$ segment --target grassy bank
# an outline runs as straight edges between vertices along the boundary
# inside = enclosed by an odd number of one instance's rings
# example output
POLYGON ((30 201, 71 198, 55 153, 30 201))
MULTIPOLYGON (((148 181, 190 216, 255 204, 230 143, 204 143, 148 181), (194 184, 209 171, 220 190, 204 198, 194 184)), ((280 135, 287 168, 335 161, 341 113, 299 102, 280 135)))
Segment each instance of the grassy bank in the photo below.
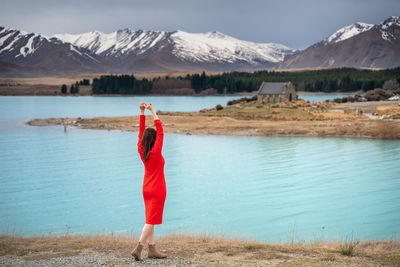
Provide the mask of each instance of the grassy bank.
MULTIPOLYGON (((396 241, 364 241, 359 243, 355 241, 339 242, 322 242, 279 244, 271 244, 207 236, 196 236, 184 234, 163 236, 158 241, 157 246, 169 255, 169 263, 179 264, 183 262, 211 266, 265 265, 272 266, 384 266, 400 266, 400 243, 396 241)), ((65 235, 59 236, 23 237, 15 236, 0 236, 0 259, 9 258, 22 260, 28 263, 34 261, 45 261, 49 259, 71 256, 87 255, 83 252, 90 250, 104 254, 113 254, 116 258, 107 264, 114 265, 122 265, 131 263, 130 252, 137 241, 137 237, 96 235, 83 236, 79 235, 65 235)))

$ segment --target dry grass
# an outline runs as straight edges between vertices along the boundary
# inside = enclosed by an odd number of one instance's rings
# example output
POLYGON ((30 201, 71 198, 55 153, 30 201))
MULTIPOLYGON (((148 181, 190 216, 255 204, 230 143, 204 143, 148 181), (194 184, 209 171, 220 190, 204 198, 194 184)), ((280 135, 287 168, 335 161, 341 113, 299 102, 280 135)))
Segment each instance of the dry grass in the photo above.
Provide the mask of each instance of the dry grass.
MULTIPOLYGON (((295 120, 291 121, 279 119, 280 114, 275 114, 273 119, 265 120, 240 119, 224 116, 212 116, 192 114, 175 114, 171 115, 160 115, 160 119, 163 121, 164 131, 169 133, 192 134, 236 135, 239 136, 308 136, 331 137, 351 137, 368 138, 391 139, 400 139, 400 123, 393 121, 379 121, 357 120, 352 121, 334 120, 295 120)), ((59 125, 64 124, 86 129, 138 131, 138 124, 139 118, 136 116, 129 116, 125 117, 103 117, 84 119, 36 119, 28 122, 28 124, 36 126, 59 125)), ((152 126, 152 119, 148 116, 147 124, 152 126)), ((245 116, 241 114, 235 114, 238 116, 245 116)))
POLYGON ((380 116, 387 115, 391 116, 392 119, 400 119, 400 106, 396 105, 387 105, 385 106, 381 106, 377 108, 377 115, 380 116))
MULTIPOLYGON (((394 266, 400 262, 400 243, 395 241, 365 241, 358 244, 352 252, 352 257, 343 255, 341 246, 345 243, 329 242, 299 243, 283 244, 271 244, 207 236, 196 236, 185 234, 172 234, 158 239, 158 246, 163 250, 173 259, 184 259, 194 263, 219 266, 246 265, 271 265, 292 266, 297 265, 320 266, 328 262, 333 262, 337 265, 358 264, 365 266, 394 266)), ((27 261, 79 254, 84 248, 106 253, 116 253, 122 257, 127 257, 138 239, 136 237, 95 235, 85 236, 77 235, 24 237, 12 236, 0 236, 0 256, 15 255, 27 261)))
MULTIPOLYGON (((164 123, 164 132, 186 134, 204 134, 250 136, 303 136, 326 137, 350 137, 400 140, 400 122, 395 120, 370 120, 364 115, 359 115, 352 109, 345 111, 327 112, 331 105, 326 103, 317 103, 313 105, 303 101, 298 101, 294 103, 285 103, 276 105, 255 103, 244 103, 225 107, 221 110, 211 109, 205 109, 198 112, 185 113, 181 112, 159 112, 160 118, 164 123)), ((124 117, 109 117, 65 119, 61 118, 41 119, 31 120, 28 124, 36 126, 59 125, 69 125, 87 129, 138 131, 139 116, 126 116, 124 117)), ((147 116, 148 125, 152 125, 152 118, 147 116)))
POLYGON ((346 238, 342 243, 341 241, 339 248, 340 248, 340 252, 342 255, 349 256, 354 256, 356 247, 360 242, 352 235, 352 238, 349 240, 348 241, 346 236, 346 238))
POLYGON ((377 138, 379 139, 383 139, 392 140, 399 139, 398 133, 400 132, 400 124, 392 121, 384 120, 380 120, 375 122, 376 125, 375 128, 377 132, 377 138))

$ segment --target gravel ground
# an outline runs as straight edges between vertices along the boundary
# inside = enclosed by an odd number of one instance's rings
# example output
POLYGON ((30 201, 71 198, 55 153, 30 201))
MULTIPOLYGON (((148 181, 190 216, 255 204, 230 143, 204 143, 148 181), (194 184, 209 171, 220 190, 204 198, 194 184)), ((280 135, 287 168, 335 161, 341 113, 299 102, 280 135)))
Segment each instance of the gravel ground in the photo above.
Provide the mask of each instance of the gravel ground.
POLYGON ((135 261, 132 257, 121 256, 115 253, 103 253, 94 251, 89 249, 85 249, 80 254, 73 256, 62 256, 58 257, 34 260, 31 258, 36 257, 40 257, 40 253, 31 254, 27 256, 11 256, 9 255, 0 257, 0 266, 46 266, 50 267, 57 266, 119 266, 147 266, 151 267, 156 266, 205 266, 205 265, 192 264, 186 260, 172 259, 148 259, 145 253, 143 253, 143 261, 139 262, 135 261))
MULTIPOLYGON (((77 255, 71 256, 63 256, 57 255, 47 252, 40 252, 30 253, 24 256, 18 256, 10 255, 0 256, 0 266, 31 266, 52 267, 77 266, 81 267, 112 266, 138 266, 143 267, 174 266, 178 267, 181 266, 198 267, 213 266, 215 265, 196 264, 191 262, 186 259, 174 259, 170 258, 164 259, 148 259, 145 250, 142 255, 144 260, 140 262, 135 261, 132 257, 128 257, 117 253, 111 253, 99 252, 89 249, 85 249, 77 255)), ((309 257, 299 261, 295 259, 298 255, 301 259, 302 255, 295 254, 293 259, 288 261, 280 259, 277 261, 271 258, 269 262, 246 264, 241 263, 237 264, 233 261, 223 263, 222 266, 245 266, 249 267, 270 266, 314 266, 337 267, 351 267, 378 266, 373 263, 368 261, 360 260, 357 262, 323 261, 311 263, 309 257)))

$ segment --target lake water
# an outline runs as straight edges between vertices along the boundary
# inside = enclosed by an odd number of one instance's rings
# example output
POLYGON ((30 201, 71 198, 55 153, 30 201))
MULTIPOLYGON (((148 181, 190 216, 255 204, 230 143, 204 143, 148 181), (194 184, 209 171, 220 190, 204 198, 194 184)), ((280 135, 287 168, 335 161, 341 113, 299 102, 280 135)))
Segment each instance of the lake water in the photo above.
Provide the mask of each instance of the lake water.
MULTIPOLYGON (((118 116, 137 114, 138 105, 142 101, 147 102, 151 101, 156 110, 167 111, 197 111, 201 109, 214 107, 218 104, 225 105, 229 100, 253 96, 251 95, 228 95, 224 96, 116 96, 112 97, 102 96, 81 96, 83 97, 63 96, 17 96, 0 96, 0 119, 11 118, 26 118, 69 117, 118 116)), ((305 94, 298 97, 312 102, 319 101, 327 100, 350 95, 348 94, 305 94)))
MULTIPOLYGON (((166 134, 163 151, 167 186, 167 195, 163 225, 156 228, 158 235, 174 232, 205 233, 276 242, 288 242, 293 240, 342 239, 353 234, 361 239, 390 239, 400 237, 400 141, 324 138, 193 136, 166 134)), ((76 233, 106 233, 139 235, 144 221, 144 207, 141 191, 144 169, 136 150, 137 132, 86 130, 71 128, 64 134, 62 126, 36 127, 23 125, 25 120, 38 117, 75 117, 137 115, 139 100, 151 101, 156 109, 168 111, 191 111, 220 104, 242 96, 161 97, 0 97, 0 233, 20 233, 24 235, 76 233)))

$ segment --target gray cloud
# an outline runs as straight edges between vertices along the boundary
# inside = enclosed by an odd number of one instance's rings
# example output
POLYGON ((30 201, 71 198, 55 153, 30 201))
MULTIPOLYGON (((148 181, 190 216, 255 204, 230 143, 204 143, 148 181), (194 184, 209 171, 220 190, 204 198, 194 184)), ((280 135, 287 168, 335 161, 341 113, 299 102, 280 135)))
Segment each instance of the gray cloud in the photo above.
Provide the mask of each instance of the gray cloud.
POLYGON ((204 0, 200 1, 188 0, 149 0, 145 1, 127 0, 71 0, 67 1, 47 0, 1 0, 0 25, 43 34, 50 35, 57 33, 79 33, 94 30, 109 32, 124 28, 173 31, 177 29, 189 32, 196 32, 219 31, 237 38, 257 42, 272 42, 281 43, 294 48, 304 48, 316 42, 329 35, 339 28, 359 21, 369 23, 377 23, 393 15, 400 15, 400 1, 396 0, 285 0, 273 1, 249 0, 245 1, 233 0, 204 0))

